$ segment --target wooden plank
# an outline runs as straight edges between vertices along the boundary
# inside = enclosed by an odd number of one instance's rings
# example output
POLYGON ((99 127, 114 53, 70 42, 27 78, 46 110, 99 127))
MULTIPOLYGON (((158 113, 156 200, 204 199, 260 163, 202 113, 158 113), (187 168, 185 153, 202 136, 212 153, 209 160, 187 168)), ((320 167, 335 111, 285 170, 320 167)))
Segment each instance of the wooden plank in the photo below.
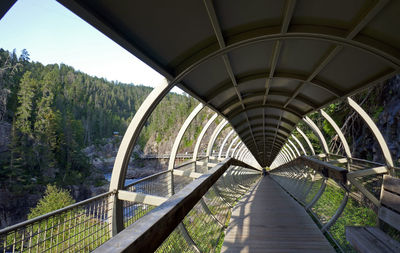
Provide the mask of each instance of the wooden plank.
MULTIPOLYGON (((400 196, 392 193, 388 191, 384 190, 382 194, 381 204, 382 204, 385 206, 389 207, 394 210, 398 212, 400 212, 400 196)), ((400 214, 398 214, 399 215, 400 217, 400 214)))
POLYGON ((390 248, 395 252, 400 252, 400 242, 397 241, 392 238, 380 229, 377 227, 366 227, 367 230, 377 238, 384 243, 388 245, 389 249, 390 248))
POLYGON ((363 227, 347 226, 346 229, 346 238, 349 242, 358 252, 363 253, 374 253, 378 252, 383 253, 395 253, 388 246, 379 240, 372 234, 370 233, 363 227))
POLYGON ((396 193, 400 195, 400 180, 399 178, 395 178, 388 175, 384 175, 383 180, 383 185, 384 189, 386 189, 392 192, 396 193))
POLYGON ((221 252, 335 252, 330 245, 311 218, 299 204, 285 192, 282 189, 278 184, 267 175, 248 195, 244 196, 233 209, 230 223, 227 229, 223 246, 221 252))
POLYGON ((380 207, 379 209, 379 213, 378 214, 379 218, 393 227, 398 230, 400 230, 400 215, 394 212, 389 209, 384 207, 380 207))

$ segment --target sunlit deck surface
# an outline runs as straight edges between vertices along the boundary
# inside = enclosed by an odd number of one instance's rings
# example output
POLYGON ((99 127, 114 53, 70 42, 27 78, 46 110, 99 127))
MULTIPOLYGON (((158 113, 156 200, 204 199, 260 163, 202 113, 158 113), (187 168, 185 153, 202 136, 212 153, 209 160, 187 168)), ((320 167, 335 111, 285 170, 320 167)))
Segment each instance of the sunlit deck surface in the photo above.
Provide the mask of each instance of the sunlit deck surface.
POLYGON ((274 181, 268 175, 259 182, 253 190, 239 201, 237 205, 233 208, 231 220, 228 228, 226 232, 225 240, 222 248, 222 252, 334 252, 332 247, 313 221, 303 208, 292 198, 274 181))

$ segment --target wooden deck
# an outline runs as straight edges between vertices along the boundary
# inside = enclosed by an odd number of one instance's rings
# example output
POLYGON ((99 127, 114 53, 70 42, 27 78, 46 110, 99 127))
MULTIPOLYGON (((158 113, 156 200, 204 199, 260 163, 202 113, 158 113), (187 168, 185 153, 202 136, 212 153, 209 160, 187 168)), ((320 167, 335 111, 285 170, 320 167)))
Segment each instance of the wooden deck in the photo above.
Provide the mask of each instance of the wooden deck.
POLYGON ((230 224, 227 229, 224 243, 221 252, 335 252, 329 243, 313 221, 303 208, 293 199, 274 181, 269 176, 265 176, 250 193, 243 197, 241 201, 233 208, 230 224))

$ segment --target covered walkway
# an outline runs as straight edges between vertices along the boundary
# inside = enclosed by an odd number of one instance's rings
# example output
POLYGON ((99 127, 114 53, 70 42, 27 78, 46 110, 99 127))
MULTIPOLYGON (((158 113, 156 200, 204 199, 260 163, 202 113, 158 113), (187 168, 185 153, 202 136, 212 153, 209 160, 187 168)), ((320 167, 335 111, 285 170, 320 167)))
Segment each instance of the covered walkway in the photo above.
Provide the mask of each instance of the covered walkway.
POLYGON ((233 208, 230 224, 227 230, 224 243, 222 248, 222 252, 335 252, 311 218, 301 206, 292 198, 273 180, 267 175, 233 208))

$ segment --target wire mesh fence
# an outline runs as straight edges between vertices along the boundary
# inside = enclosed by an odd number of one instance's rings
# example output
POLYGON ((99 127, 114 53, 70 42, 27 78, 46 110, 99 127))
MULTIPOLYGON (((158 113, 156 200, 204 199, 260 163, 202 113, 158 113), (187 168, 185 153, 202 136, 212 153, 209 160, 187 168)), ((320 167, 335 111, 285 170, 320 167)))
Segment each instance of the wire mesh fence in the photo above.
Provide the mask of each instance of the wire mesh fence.
POLYGON ((157 252, 214 252, 217 247, 221 245, 223 241, 224 231, 228 223, 231 212, 231 208, 239 198, 243 196, 254 184, 260 177, 260 173, 239 167, 231 166, 205 194, 202 198, 186 216, 182 222, 158 248, 157 252))
MULTIPOLYGON (((345 230, 346 226, 378 226, 378 206, 371 201, 370 197, 366 196, 360 188, 353 185, 350 181, 345 185, 330 178, 326 178, 320 173, 309 166, 304 166, 288 164, 271 171, 271 176, 290 194, 300 203, 306 207, 317 223, 330 240, 335 248, 339 252, 355 252, 346 239, 346 235, 345 230), (347 203, 345 196, 347 192, 349 197, 347 203), (342 212, 339 210, 344 206, 342 212)), ((379 201, 383 178, 383 173, 366 173, 354 179, 364 189, 379 201)), ((383 165, 359 159, 351 159, 348 164, 341 161, 332 163, 332 159, 341 159, 344 157, 338 156, 330 156, 329 159, 324 159, 327 163, 338 165, 343 168, 349 168, 349 172, 358 172, 381 166, 383 165)), ((380 222, 381 228, 393 237, 399 239, 399 232, 380 222)), ((394 167, 395 175, 399 175, 399 169, 394 167)))
POLYGON ((0 232, 0 252, 87 252, 93 250, 110 238, 110 234, 109 219, 112 218, 109 211, 113 205, 112 200, 112 196, 116 193, 110 192, 96 197, 47 214, 7 228, 0 232))
MULTIPOLYGON (((102 194, 92 198, 10 227, 0 231, 0 252, 89 252, 95 249, 111 238, 112 231, 113 209, 116 191, 102 194)), ((231 207, 255 182, 260 176, 260 172, 252 171, 235 166, 231 166, 206 193, 203 197, 187 215, 182 222, 159 248, 158 252, 209 252, 214 250, 220 242, 230 216, 231 207)), ((124 187, 124 191, 132 192, 161 197, 167 199, 194 180, 193 178, 187 175, 174 175, 172 171, 164 171, 136 181, 124 187)), ((138 201, 130 201, 122 200, 123 205, 123 223, 125 228, 129 226, 157 207, 138 201)), ((194 162, 179 168, 191 172, 195 172, 194 162)))

